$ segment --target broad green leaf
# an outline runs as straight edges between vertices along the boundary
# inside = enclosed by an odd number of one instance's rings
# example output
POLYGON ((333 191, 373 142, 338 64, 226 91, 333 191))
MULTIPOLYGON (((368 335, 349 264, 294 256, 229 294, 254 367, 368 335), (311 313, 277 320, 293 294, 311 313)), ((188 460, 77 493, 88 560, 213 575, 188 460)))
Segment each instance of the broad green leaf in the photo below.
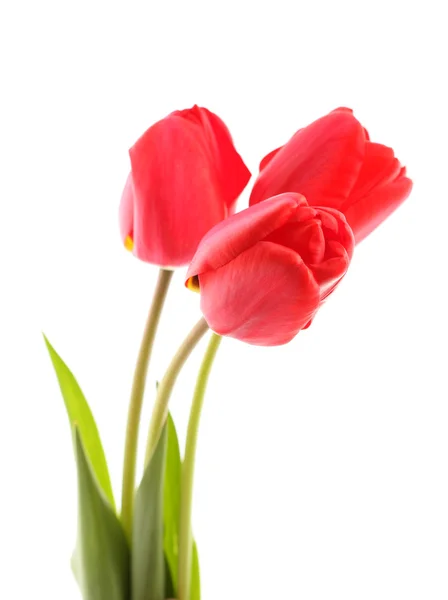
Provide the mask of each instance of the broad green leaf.
POLYGON ((84 448, 79 428, 75 427, 74 434, 74 440, 78 477, 78 535, 75 562, 77 576, 84 600, 129 600, 130 590, 130 560, 129 549, 122 526, 110 504, 97 483, 94 473, 84 448))
POLYGON ((72 427, 76 425, 80 432, 85 450, 96 477, 97 481, 110 503, 115 508, 113 493, 107 463, 97 427, 93 415, 81 389, 71 371, 54 349, 46 337, 44 336, 45 342, 52 361, 63 397, 70 422, 72 427))
MULTIPOLYGON (((180 509, 181 461, 178 439, 173 419, 169 413, 167 421, 167 445, 165 475, 164 498, 164 549, 172 580, 174 591, 177 592, 178 576, 178 538, 180 509)), ((193 541, 191 582, 190 587, 190 600, 200 600, 200 586, 199 565, 197 547, 193 541)), ((177 597, 175 592, 173 597, 177 597)))
POLYGON ((165 600, 166 578, 166 567, 163 546, 163 499, 166 446, 167 436, 165 427, 152 457, 146 468, 135 498, 132 540, 132 600, 165 600))

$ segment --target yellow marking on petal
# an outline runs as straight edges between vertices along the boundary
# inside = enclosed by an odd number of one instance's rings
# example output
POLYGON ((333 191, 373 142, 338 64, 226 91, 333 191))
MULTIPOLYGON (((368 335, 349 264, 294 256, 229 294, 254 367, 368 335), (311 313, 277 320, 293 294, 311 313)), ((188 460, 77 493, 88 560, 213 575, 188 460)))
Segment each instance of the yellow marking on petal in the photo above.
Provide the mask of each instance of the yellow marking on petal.
POLYGON ((196 274, 195 276, 190 277, 185 284, 188 289, 199 294, 200 290, 199 278, 196 274))
POLYGON ((134 246, 134 242, 132 238, 129 236, 127 236, 124 242, 124 245, 127 250, 131 252, 132 252, 134 246))

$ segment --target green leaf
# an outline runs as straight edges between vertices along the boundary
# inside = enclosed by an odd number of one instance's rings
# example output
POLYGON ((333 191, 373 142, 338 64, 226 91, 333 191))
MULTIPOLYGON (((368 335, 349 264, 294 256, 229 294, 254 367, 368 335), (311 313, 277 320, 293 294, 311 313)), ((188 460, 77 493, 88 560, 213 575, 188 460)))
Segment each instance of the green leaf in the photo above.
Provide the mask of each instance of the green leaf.
POLYGON ((135 498, 132 543, 132 600, 165 600, 166 578, 166 569, 163 545, 163 502, 164 480, 167 435, 165 426, 152 458, 146 468, 135 498))
POLYGON ((115 508, 113 493, 107 463, 97 427, 92 413, 81 389, 71 371, 54 349, 46 337, 44 336, 45 342, 52 361, 63 397, 70 422, 72 427, 76 425, 80 432, 85 450, 98 482, 100 486, 110 503, 115 508))
POLYGON ((75 562, 75 570, 84 600, 129 600, 130 588, 130 558, 128 545, 121 525, 114 511, 99 486, 83 445, 80 430, 75 426, 74 435, 74 440, 78 477, 78 536, 75 562))
POLYGON ((168 599, 173 599, 176 595, 171 576, 171 574, 169 566, 165 555, 165 595, 164 597, 168 599))
POLYGON ((190 587, 190 600, 200 600, 200 577, 199 560, 197 546, 195 541, 193 541, 192 556, 192 567, 190 587))
MULTIPOLYGON (((182 469, 178 438, 173 419, 169 413, 167 421, 167 445, 165 475, 164 498, 164 549, 167 562, 169 567, 174 590, 175 592, 173 597, 176 597, 178 578, 178 536, 179 528, 181 472, 182 469)), ((200 584, 199 565, 197 547, 193 541, 191 582, 190 589, 190 600, 200 600, 200 584)))
POLYGON ((181 463, 178 439, 174 423, 170 413, 167 420, 167 446, 165 472, 164 499, 164 549, 168 565, 170 569, 174 590, 177 591, 178 547, 179 516, 180 512, 180 494, 181 472, 181 463))

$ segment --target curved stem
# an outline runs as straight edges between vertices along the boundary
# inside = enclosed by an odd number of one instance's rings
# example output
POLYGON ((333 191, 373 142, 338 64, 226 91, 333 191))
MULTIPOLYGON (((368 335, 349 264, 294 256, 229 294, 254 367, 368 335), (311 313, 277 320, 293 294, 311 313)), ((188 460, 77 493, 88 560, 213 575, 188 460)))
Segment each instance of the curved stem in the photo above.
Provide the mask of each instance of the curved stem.
POLYGON ((159 439, 168 413, 168 404, 177 378, 183 366, 194 348, 206 332, 208 330, 208 326, 205 320, 201 318, 186 337, 173 358, 158 387, 156 399, 150 423, 147 442, 145 460, 145 466, 148 464, 159 439))
POLYGON ((147 373, 153 345, 161 314, 173 272, 165 269, 160 269, 159 274, 150 309, 144 331, 135 369, 128 412, 123 470, 121 516, 123 526, 129 540, 131 540, 136 463, 139 428, 147 373))
POLYGON ((199 425, 206 388, 213 362, 222 339, 219 335, 213 334, 208 345, 198 376, 191 409, 187 433, 184 458, 182 468, 181 495, 179 534, 178 581, 178 600, 189 600, 192 546, 192 537, 191 520, 194 474, 195 458, 199 425))

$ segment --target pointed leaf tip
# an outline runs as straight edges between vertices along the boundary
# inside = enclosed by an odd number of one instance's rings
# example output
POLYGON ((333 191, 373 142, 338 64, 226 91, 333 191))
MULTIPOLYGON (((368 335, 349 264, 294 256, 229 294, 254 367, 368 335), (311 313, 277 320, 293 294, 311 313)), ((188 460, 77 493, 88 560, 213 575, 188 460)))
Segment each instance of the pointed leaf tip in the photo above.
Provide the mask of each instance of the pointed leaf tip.
POLYGON ((55 371, 66 408, 71 426, 76 424, 79 429, 86 452, 91 464, 99 485, 111 504, 115 508, 113 493, 106 459, 96 423, 87 401, 74 375, 53 347, 44 334, 43 334, 46 345, 55 371))

